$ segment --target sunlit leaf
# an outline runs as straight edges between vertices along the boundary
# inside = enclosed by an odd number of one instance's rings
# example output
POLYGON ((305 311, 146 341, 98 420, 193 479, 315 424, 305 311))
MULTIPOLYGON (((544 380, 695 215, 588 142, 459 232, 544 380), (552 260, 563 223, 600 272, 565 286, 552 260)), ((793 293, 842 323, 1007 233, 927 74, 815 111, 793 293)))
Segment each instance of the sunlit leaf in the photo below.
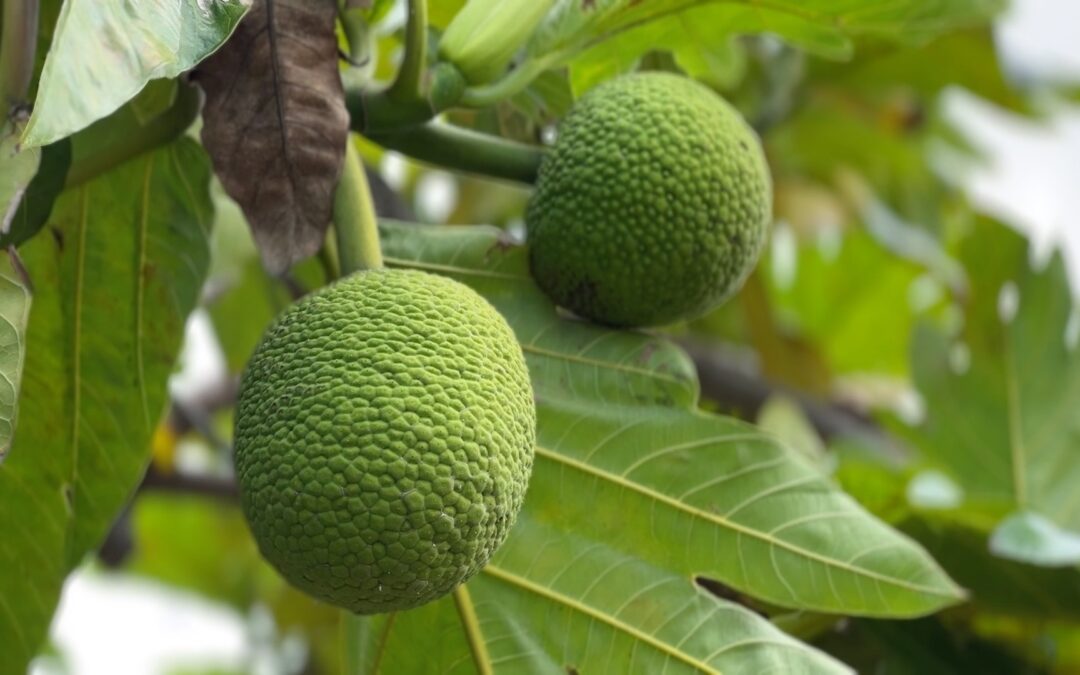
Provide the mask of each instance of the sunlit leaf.
POLYGON ((390 263, 450 275, 471 285, 503 312, 518 335, 526 355, 538 401, 539 431, 537 462, 526 507, 537 520, 571 528, 576 535, 603 541, 617 531, 621 550, 683 575, 702 574, 779 605, 869 614, 912 615, 956 601, 958 591, 919 548, 871 518, 798 457, 755 429, 734 420, 696 413, 697 382, 686 355, 666 340, 628 332, 613 332, 558 317, 528 276, 523 248, 501 240, 497 231, 483 228, 427 228, 388 224, 384 229, 384 249, 390 263), (652 524, 647 527, 626 527, 639 518, 652 524))
POLYGON ((31 146, 44 145, 69 135, 110 114, 134 96, 152 79, 174 77, 191 68, 226 40, 247 9, 242 0, 145 0, 135 3, 100 2, 96 0, 66 0, 63 4, 41 78, 32 116, 23 136, 24 142, 31 146))
POLYGON ((1001 557, 1048 567, 1072 567, 1080 565, 1080 535, 1063 529, 1037 513, 1018 513, 1007 518, 999 524, 990 537, 990 551, 1001 557))
POLYGON ((759 673, 763 672, 844 673, 851 671, 777 629, 760 616, 736 604, 716 598, 687 577, 675 575, 624 555, 609 545, 537 523, 528 512, 520 518, 512 536, 478 578, 450 597, 414 611, 357 621, 352 628, 361 632, 362 673, 535 673, 642 672, 701 673, 759 673))
POLYGON ((637 33, 633 39, 621 40, 616 54, 623 59, 634 58, 652 48, 655 39, 676 28, 671 19, 682 13, 697 14, 696 25, 707 17, 713 35, 722 41, 737 33, 771 33, 800 46, 834 57, 847 57, 851 51, 851 36, 872 35, 893 40, 918 42, 950 29, 986 20, 1004 5, 1000 0, 961 0, 926 2, 922 0, 780 0, 766 4, 744 2, 712 3, 707 0, 667 0, 644 3, 631 0, 559 0, 533 35, 527 47, 530 56, 542 57, 554 54, 566 59, 580 51, 626 32, 637 33), (651 23, 661 24, 654 31, 651 23))

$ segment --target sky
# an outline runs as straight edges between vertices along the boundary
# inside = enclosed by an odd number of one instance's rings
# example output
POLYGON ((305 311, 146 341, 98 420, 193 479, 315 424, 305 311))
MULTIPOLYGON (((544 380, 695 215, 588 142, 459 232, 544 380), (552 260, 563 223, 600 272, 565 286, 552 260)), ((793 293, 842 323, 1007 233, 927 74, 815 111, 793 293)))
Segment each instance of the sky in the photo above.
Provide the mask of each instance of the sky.
MULTIPOLYGON (((174 669, 177 665, 249 668, 259 675, 276 675, 280 670, 282 648, 269 617, 257 613, 247 616, 196 595, 126 575, 113 575, 83 570, 70 576, 52 630, 52 639, 64 654, 66 672, 73 674, 152 675, 174 669)), ((1030 234, 1042 256, 1055 244, 1066 247, 1075 286, 1080 291, 1080 225, 1075 214, 1080 213, 1080 107, 1062 108, 1039 122, 1014 117, 957 90, 949 96, 947 112, 990 160, 965 177, 966 189, 975 201, 998 217, 1030 234)), ((1080 0, 1015 0, 1012 9, 998 27, 997 36, 1012 74, 1019 79, 1080 80, 1080 0)), ((209 339, 206 317, 188 326, 193 343, 209 339)), ((34 675, 59 673, 56 662, 45 659, 35 664, 34 675)))
MULTIPOLYGON (((1064 246, 1074 288, 1080 290, 1080 107, 1062 105, 1045 119, 1035 121, 1012 115, 958 90, 949 97, 947 111, 971 142, 985 153, 988 161, 974 169, 966 178, 966 191, 980 207, 1030 235, 1037 258, 1044 258, 1054 245, 1064 246)), ((1019 79, 1080 82, 1080 0, 1016 0, 995 34, 1011 75, 1019 79)))

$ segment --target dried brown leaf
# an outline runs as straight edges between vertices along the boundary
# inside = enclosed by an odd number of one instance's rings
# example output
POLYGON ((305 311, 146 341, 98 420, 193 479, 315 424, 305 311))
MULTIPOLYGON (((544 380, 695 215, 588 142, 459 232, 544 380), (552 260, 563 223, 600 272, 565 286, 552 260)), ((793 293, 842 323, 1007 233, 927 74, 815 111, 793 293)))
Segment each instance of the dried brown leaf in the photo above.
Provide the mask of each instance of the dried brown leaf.
POLYGON ((199 67, 195 77, 206 93, 202 139, 213 160, 215 170, 229 195, 240 204, 251 226, 265 266, 273 273, 282 273, 293 263, 318 251, 331 218, 334 192, 341 173, 349 123, 338 66, 338 48, 335 30, 336 0, 256 0, 230 40, 199 67))

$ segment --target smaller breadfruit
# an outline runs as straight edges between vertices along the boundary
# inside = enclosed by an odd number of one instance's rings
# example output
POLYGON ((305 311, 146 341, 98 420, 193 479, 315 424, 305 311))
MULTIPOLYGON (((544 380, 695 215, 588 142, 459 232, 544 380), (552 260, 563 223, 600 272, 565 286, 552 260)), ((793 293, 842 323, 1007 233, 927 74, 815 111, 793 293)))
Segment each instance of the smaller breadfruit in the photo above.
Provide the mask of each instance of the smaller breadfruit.
POLYGON ((536 418, 530 382, 520 347, 505 320, 478 294, 454 280, 418 272, 381 270, 361 272, 311 294, 284 311, 257 347, 242 378, 235 421, 235 462, 243 511, 263 555, 291 584, 324 601, 364 614, 405 610, 439 598, 476 573, 503 542, 521 507, 533 461, 536 418))
POLYGON ((771 181, 759 139, 734 108, 708 88, 681 76, 651 72, 623 76, 600 85, 577 101, 560 125, 555 146, 542 162, 535 190, 526 212, 531 271, 538 284, 557 304, 596 322, 619 327, 659 325, 696 317, 721 303, 738 289, 755 264, 766 239, 771 216, 771 181))

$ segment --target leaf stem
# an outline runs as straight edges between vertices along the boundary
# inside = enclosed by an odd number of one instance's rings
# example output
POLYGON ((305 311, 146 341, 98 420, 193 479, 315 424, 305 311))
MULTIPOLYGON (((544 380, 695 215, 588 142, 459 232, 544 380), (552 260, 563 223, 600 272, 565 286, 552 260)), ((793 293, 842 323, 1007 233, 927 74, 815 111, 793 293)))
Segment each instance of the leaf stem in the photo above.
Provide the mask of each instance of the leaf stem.
POLYGON ((347 144, 343 172, 335 195, 334 208, 334 229, 337 247, 338 267, 342 276, 363 270, 380 269, 383 264, 373 200, 361 160, 354 144, 350 138, 347 144))
POLYGON ((476 108, 486 107, 508 98, 524 90, 543 72, 557 63, 563 58, 563 53, 555 52, 540 57, 528 59, 514 68, 502 78, 492 83, 479 86, 466 88, 460 102, 464 106, 476 108))
POLYGON ((397 151, 418 160, 484 176, 530 184, 535 182, 539 167, 546 151, 541 147, 520 143, 446 124, 430 123, 425 125, 399 130, 368 134, 372 140, 386 148, 397 151))
POLYGON ((28 93, 33 74, 37 43, 39 16, 39 0, 3 0, 3 26, 0 41, 0 94, 7 108, 24 103, 28 93))
POLYGON ((427 59, 427 0, 408 0, 408 17, 405 29, 405 54, 395 79, 385 93, 391 101, 404 102, 423 100, 422 84, 423 74, 427 59))

